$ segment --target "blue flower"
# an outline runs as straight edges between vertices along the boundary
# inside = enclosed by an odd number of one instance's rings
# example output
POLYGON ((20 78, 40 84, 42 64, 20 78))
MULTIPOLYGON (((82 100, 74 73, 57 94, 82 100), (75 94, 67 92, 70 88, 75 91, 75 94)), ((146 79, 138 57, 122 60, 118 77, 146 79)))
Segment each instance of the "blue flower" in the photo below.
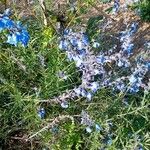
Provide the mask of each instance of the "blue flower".
POLYGON ((133 75, 131 75, 131 78, 130 76, 129 80, 131 84, 137 82, 137 78, 133 75))
POLYGON ((72 61, 73 59, 73 54, 71 52, 67 52, 67 57, 69 61, 72 61))
POLYGON ((96 131, 100 131, 102 128, 97 124, 95 124, 95 127, 96 131))
POLYGON ((88 45, 89 44, 89 40, 87 35, 83 34, 82 41, 85 45, 88 45))
POLYGON ((86 54, 86 50, 84 49, 80 49, 82 50, 78 50, 79 55, 82 57, 83 55, 83 58, 86 54))
POLYGON ((117 65, 119 66, 117 67, 121 67, 125 64, 120 60, 119 60, 117 65))
POLYGON ((45 110, 46 109, 42 108, 38 111, 38 115, 42 120, 45 116, 45 110))
POLYGON ((77 41, 77 48, 78 50, 82 50, 84 47, 82 42, 81 41, 77 41))
POLYGON ((80 68, 83 64, 83 62, 80 58, 76 57, 74 57, 74 58, 76 62, 76 66, 80 68))
POLYGON ((91 101, 92 97, 92 94, 89 92, 86 93, 86 99, 87 97, 88 101, 91 101))
POLYGON ((13 45, 17 46, 17 42, 18 42, 16 34, 12 34, 11 36, 11 34, 7 36, 7 41, 6 42, 12 45, 13 45))
POLYGON ((130 44, 126 47, 125 52, 126 50, 129 55, 132 53, 134 46, 134 44, 130 44))
POLYGON ((111 83, 110 79, 107 79, 103 81, 103 86, 109 86, 111 83))
POLYGON ((115 0, 114 2, 113 11, 115 13, 119 11, 119 5, 120 7, 119 0, 115 0))
POLYGON ((80 96, 81 92, 81 88, 79 87, 80 88, 75 88, 74 91, 77 95, 78 96, 80 96))
POLYGON ((18 42, 22 42, 20 43, 24 46, 28 46, 27 45, 29 41, 30 37, 27 31, 25 30, 21 30, 23 31, 19 33, 19 31, 17 34, 18 38, 18 42))
POLYGON ((94 94, 99 88, 99 84, 96 82, 92 82, 89 87, 94 94))
POLYGON ((89 126, 87 127, 86 128, 86 132, 91 133, 92 131, 92 130, 89 126))
POLYGON ((131 35, 137 31, 138 23, 135 23, 135 22, 131 24, 130 31, 129 30, 130 34, 131 35))
POLYGON ((65 29, 64 31, 64 35, 67 35, 73 30, 69 29, 65 29))
POLYGON ((68 108, 69 107, 68 102, 64 101, 61 103, 61 107, 64 108, 68 108))
POLYGON ((5 16, 1 18, 0 21, 4 23, 4 27, 5 29, 9 29, 13 30, 13 29, 15 25, 14 21, 10 20, 9 17, 5 16))
POLYGON ((10 16, 12 13, 10 8, 9 8, 5 10, 3 14, 3 16, 10 16))
POLYGON ((23 26, 22 25, 20 22, 15 22, 8 17, 10 14, 11 13, 9 9, 8 9, 3 13, 5 14, 0 15, 0 32, 5 29, 9 31, 9 34, 7 36, 7 40, 6 42, 12 45, 17 46, 18 43, 21 43, 24 47, 27 46, 28 42, 29 42, 30 36, 25 27, 23 26))
POLYGON ((94 48, 97 48, 101 45, 97 42, 94 42, 93 45, 94 48))
POLYGON ((81 88, 81 93, 80 93, 82 97, 87 97, 87 91, 85 89, 81 88))
POLYGON ((112 139, 111 138, 107 140, 107 145, 111 145, 112 143, 112 139))
POLYGON ((0 18, 0 33, 4 28, 5 30, 5 25, 1 20, 0 18))
POLYGON ((94 124, 93 120, 92 120, 88 114, 84 111, 82 111, 81 114, 82 118, 81 116, 81 124, 83 124, 89 127, 92 127, 94 124))
POLYGON ((138 150, 143 150, 143 148, 141 144, 138 148, 138 150))
POLYGON ((73 46, 77 46, 77 39, 76 38, 72 38, 71 37, 70 42, 73 46))
POLYGON ((18 32, 11 34, 7 36, 7 43, 9 43, 9 44, 17 46, 18 43, 21 43, 24 47, 27 46, 29 40, 29 36, 27 32, 23 34, 21 32, 18 32))
POLYGON ((137 93, 139 91, 139 87, 135 84, 133 85, 129 88, 129 92, 132 93, 137 93))
POLYGON ((145 62, 145 66, 149 69, 147 70, 150 70, 150 62, 145 62))
POLYGON ((100 74, 100 71, 97 69, 95 69, 94 72, 95 75, 100 74))
POLYGON ((98 62, 96 63, 104 64, 105 60, 106 60, 104 56, 103 55, 99 55, 101 56, 98 56, 96 60, 98 62))
POLYGON ((125 87, 124 83, 122 82, 118 82, 116 85, 117 89, 122 92, 124 92, 126 88, 125 87))
POLYGON ((68 42, 65 40, 61 40, 59 45, 59 49, 66 50, 67 50, 68 42))

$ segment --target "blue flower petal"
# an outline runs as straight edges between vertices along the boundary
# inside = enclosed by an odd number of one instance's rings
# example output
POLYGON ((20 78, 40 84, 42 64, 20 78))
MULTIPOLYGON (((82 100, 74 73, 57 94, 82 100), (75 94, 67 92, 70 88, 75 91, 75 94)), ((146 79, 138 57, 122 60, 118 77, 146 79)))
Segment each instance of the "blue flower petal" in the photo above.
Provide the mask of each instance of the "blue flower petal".
POLYGON ((95 124, 95 127, 96 131, 100 131, 102 128, 97 124, 95 124))
POLYGON ((10 8, 9 8, 5 10, 3 14, 5 16, 10 16, 11 14, 12 13, 10 8))
POLYGON ((45 112, 46 113, 44 108, 41 108, 38 112, 38 115, 42 120, 45 116, 45 112))
POLYGON ((92 131, 92 130, 89 126, 87 127, 86 128, 86 132, 91 133, 92 131))
POLYGON ((8 35, 7 38, 7 43, 17 46, 17 41, 18 43, 16 34, 11 34, 13 35, 8 35))
POLYGON ((92 95, 89 91, 86 95, 86 98, 89 100, 87 101, 91 101, 92 97, 92 95))

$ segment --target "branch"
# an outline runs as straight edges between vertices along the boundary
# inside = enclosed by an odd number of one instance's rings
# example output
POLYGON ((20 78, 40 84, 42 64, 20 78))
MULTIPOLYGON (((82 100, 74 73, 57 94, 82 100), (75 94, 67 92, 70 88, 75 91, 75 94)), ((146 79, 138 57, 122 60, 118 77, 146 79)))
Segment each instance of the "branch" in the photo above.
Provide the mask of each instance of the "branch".
POLYGON ((70 119, 72 122, 73 125, 74 123, 74 118, 71 116, 67 115, 64 115, 56 117, 53 121, 46 126, 44 127, 40 130, 26 139, 26 141, 27 141, 33 138, 42 132, 52 127, 61 121, 66 119, 70 119))
POLYGON ((44 1, 45 0, 39 0, 40 5, 42 9, 44 20, 44 25, 46 26, 50 25, 54 31, 58 34, 59 34, 55 27, 51 21, 48 17, 48 11, 46 7, 46 5, 44 1))
POLYGON ((114 19, 109 15, 106 13, 101 9, 94 4, 90 2, 88 3, 93 7, 99 12, 106 18, 108 18, 114 21, 116 20, 114 19))

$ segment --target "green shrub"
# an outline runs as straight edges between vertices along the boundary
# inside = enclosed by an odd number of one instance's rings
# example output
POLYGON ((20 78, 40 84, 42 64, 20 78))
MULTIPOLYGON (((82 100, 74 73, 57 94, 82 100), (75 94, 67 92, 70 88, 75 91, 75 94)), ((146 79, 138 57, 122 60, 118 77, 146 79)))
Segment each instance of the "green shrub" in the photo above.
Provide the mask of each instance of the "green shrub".
POLYGON ((139 2, 135 4, 134 5, 133 7, 135 10, 136 8, 142 20, 149 22, 150 22, 150 1, 148 0, 143 0, 139 2))

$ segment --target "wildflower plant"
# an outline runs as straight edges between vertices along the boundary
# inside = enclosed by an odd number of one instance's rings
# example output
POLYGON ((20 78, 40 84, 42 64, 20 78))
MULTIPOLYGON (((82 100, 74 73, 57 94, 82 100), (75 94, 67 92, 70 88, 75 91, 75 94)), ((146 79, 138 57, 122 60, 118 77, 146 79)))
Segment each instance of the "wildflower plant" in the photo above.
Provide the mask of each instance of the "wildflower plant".
MULTIPOLYGON (((92 47, 86 34, 82 31, 78 33, 76 33, 69 29, 64 30, 64 35, 62 39, 60 41, 59 48, 67 53, 68 61, 75 61, 77 69, 78 68, 81 72, 82 70, 82 83, 79 87, 75 87, 73 91, 75 96, 79 97, 80 96, 87 98, 90 101, 95 93, 100 89, 106 87, 112 87, 114 91, 122 92, 123 93, 125 92, 134 93, 138 92, 140 88, 146 91, 147 91, 148 87, 148 83, 143 83, 142 80, 146 74, 147 73, 149 72, 149 61, 143 59, 143 61, 142 62, 135 59, 135 69, 131 64, 129 59, 133 52, 134 45, 135 44, 131 43, 133 34, 136 32, 138 24, 136 23, 132 23, 130 27, 126 31, 122 31, 120 34, 120 42, 121 44, 120 51, 115 53, 117 45, 112 49, 111 49, 106 52, 100 52, 96 57, 92 52, 92 47), (116 71, 115 73, 115 68, 119 67, 120 71, 126 68, 126 70, 130 70, 128 76, 115 77, 116 71), (110 67, 114 68, 114 71, 106 69, 107 65, 110 65, 110 67), (96 75, 100 77, 98 81, 94 81, 96 75), (113 82, 112 76, 115 80, 113 82), (114 64, 111 66, 112 62, 114 64)), ((93 45, 95 48, 95 43, 93 45)))
MULTIPOLYGON (((68 10, 74 18, 68 23, 67 27, 57 29, 52 21, 50 27, 45 24, 40 24, 37 18, 32 17, 25 22, 29 28, 24 27, 20 22, 13 21, 9 8, 0 17, 0 34, 3 34, 2 41, 0 46, 2 50, 1 55, 2 63, 0 81, 2 85, 0 96, 2 100, 0 104, 0 148, 5 149, 19 149, 21 144, 28 149, 64 149, 69 150, 90 149, 92 150, 101 149, 148 149, 149 145, 149 101, 150 79, 149 74, 150 70, 149 51, 149 41, 144 41, 141 52, 138 55, 138 49, 136 43, 136 37, 141 28, 141 23, 135 19, 129 21, 125 18, 125 23, 121 29, 112 34, 111 30, 115 24, 119 24, 117 19, 119 18, 118 14, 125 10, 128 11, 127 5, 123 7, 120 1, 115 1, 112 3, 107 0, 113 11, 108 15, 104 12, 102 17, 96 17, 98 32, 93 28, 89 28, 93 31, 88 30, 89 25, 80 27, 81 23, 77 22, 73 27, 71 22, 77 18, 82 7, 79 2, 70 1, 67 7, 72 7, 68 10), (101 37, 105 34, 114 39, 109 46, 106 41, 106 46, 101 45, 104 41, 101 37), (52 25, 56 32, 51 29, 52 25)), ((82 3, 83 7, 95 6, 95 1, 90 1, 82 3)), ((46 10, 45 3, 39 1, 43 8, 42 13, 46 10)), ((48 22, 47 14, 44 13, 44 21, 48 22)), ((102 5, 108 4, 104 0, 102 5)))
POLYGON ((7 40, 3 42, 8 43, 12 45, 17 46, 18 43, 22 44, 23 46, 27 46, 30 37, 28 32, 27 32, 26 28, 22 26, 21 22, 17 21, 19 22, 15 22, 8 17, 11 15, 11 11, 12 10, 8 9, 2 14, 0 14, 0 32, 3 32, 1 31, 6 30, 6 34, 7 40))

